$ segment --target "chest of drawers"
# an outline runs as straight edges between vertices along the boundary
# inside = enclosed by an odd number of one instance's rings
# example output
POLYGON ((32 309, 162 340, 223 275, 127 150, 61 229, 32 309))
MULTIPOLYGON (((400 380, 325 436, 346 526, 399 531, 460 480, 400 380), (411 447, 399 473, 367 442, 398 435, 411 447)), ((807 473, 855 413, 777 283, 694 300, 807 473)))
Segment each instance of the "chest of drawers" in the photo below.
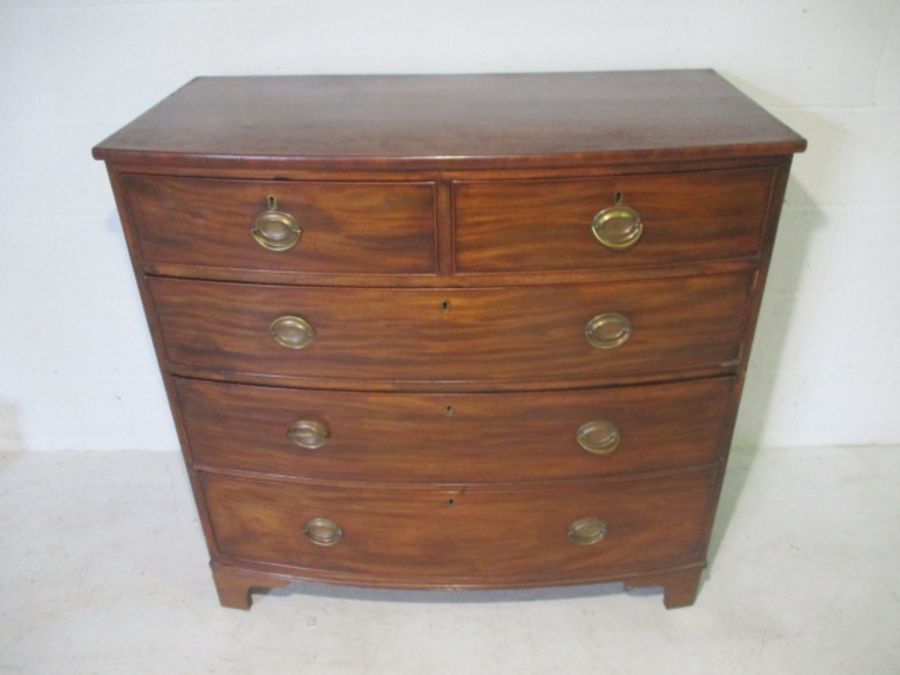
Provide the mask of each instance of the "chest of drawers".
POLYGON ((213 574, 223 606, 250 607, 250 589, 278 587, 297 579, 402 588, 494 588, 624 581, 627 586, 662 586, 668 608, 693 603, 702 569, 791 158, 806 142, 710 71, 526 75, 198 78, 93 149, 107 166, 212 559, 213 574))

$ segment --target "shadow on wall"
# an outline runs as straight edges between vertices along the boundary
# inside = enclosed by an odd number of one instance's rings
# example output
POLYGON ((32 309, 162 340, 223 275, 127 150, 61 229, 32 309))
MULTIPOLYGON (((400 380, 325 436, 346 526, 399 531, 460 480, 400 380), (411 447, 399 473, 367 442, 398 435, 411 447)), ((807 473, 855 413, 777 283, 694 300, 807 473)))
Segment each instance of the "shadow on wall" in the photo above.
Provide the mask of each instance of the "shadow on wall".
MULTIPOLYGON (((124 246, 125 242, 125 238, 119 215, 117 210, 113 209, 104 221, 104 229, 108 232, 113 233, 121 239, 124 246)), ((124 248, 121 250, 128 250, 124 248)))
POLYGON ((808 192, 791 177, 788 191, 799 208, 783 207, 765 293, 757 324, 733 447, 723 485, 716 518, 709 545, 708 558, 711 566, 736 508, 756 456, 762 443, 767 419, 770 415, 789 414, 782 410, 776 411, 771 409, 776 377, 787 357, 785 351, 788 329, 798 301, 798 291, 804 266, 804 260, 815 232, 824 226, 824 215, 814 204, 808 192))
POLYGON ((24 439, 21 432, 17 405, 11 401, 0 399, 0 454, 0 467, 12 459, 4 453, 17 453, 26 451, 24 439))

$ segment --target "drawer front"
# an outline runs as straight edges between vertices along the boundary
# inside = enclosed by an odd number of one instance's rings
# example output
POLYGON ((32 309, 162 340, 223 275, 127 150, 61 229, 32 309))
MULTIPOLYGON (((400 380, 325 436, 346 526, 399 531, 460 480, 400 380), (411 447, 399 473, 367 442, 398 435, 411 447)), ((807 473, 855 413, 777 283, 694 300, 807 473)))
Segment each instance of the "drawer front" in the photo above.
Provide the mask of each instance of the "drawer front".
POLYGON ((460 483, 590 477, 634 471, 651 471, 716 461, 725 413, 734 379, 727 377, 685 382, 589 390, 498 394, 420 394, 316 391, 229 384, 175 377, 174 381, 194 461, 201 465, 334 480, 460 483))
POLYGON ((470 579, 485 583, 532 579, 550 580, 592 578, 690 563, 700 561, 706 510, 713 472, 697 472, 676 477, 614 484, 586 483, 556 483, 534 488, 487 489, 473 486, 441 489, 405 486, 397 488, 346 488, 263 482, 200 474, 219 553, 224 556, 347 574, 372 575, 401 584, 419 581, 442 583, 470 579), (568 535, 571 524, 582 521, 581 536, 588 540, 603 529, 596 524, 583 522, 590 517, 605 523, 606 535, 594 544, 575 544, 568 535), (310 534, 329 545, 314 544, 304 532, 312 519, 326 519, 310 534))
POLYGON ((128 201, 143 258, 152 263, 171 263, 215 267, 309 272, 374 273, 434 273, 436 265, 434 186, 430 183, 378 183, 255 181, 128 175, 125 180, 128 201), (288 214, 299 228, 285 232, 285 223, 268 221, 267 211, 288 214), (256 218, 262 214, 264 219, 258 224, 258 241, 252 232, 256 218), (296 239, 289 250, 274 251, 264 246, 287 247, 296 239), (276 198, 274 205, 267 202, 270 195, 276 198))
POLYGON ((627 375, 675 373, 689 368, 733 366, 738 357, 752 273, 616 283, 493 289, 405 289, 307 288, 149 278, 149 282, 162 329, 168 361, 228 374, 250 373, 293 378, 404 381, 554 381, 627 375), (587 330, 606 347, 627 336, 619 347, 597 348, 585 337, 587 330))
POLYGON ((454 182, 455 267, 458 272, 509 272, 590 269, 636 265, 669 264, 757 255, 759 249, 774 172, 772 168, 577 179, 476 182, 454 182), (633 209, 640 221, 640 231, 633 222, 610 209, 598 224, 598 233, 608 244, 600 243, 591 226, 600 210, 615 206, 617 193, 621 196, 621 204, 633 209))

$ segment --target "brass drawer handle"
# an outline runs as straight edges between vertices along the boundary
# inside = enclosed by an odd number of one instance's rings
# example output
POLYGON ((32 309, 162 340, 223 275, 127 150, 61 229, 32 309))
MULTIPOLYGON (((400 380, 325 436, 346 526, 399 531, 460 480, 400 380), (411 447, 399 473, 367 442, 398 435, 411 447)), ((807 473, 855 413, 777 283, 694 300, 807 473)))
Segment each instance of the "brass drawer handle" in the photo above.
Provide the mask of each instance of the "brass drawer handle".
POLYGON ((339 542, 343 533, 339 525, 332 519, 320 517, 316 517, 308 521, 304 528, 304 536, 311 542, 319 546, 333 546, 339 542))
POLYGON ((635 245, 641 237, 643 230, 643 223, 638 213, 629 207, 621 205, 615 205, 602 210, 594 216, 591 226, 592 231, 596 239, 607 248, 615 250, 622 250, 627 249, 635 245))
POLYGON ((594 347, 600 349, 610 349, 619 347, 629 339, 632 333, 632 327, 629 319, 621 313, 604 313, 594 317, 586 324, 585 335, 590 344, 594 347))
POLYGON ((295 444, 301 447, 309 449, 317 449, 322 447, 329 441, 330 433, 327 427, 318 421, 301 419, 294 422, 288 429, 286 434, 288 439, 295 444))
POLYGON ((270 334, 275 342, 280 346, 291 349, 303 349, 313 342, 316 334, 311 324, 302 317, 291 315, 284 315, 273 320, 269 327, 270 334))
POLYGON ((255 241, 265 249, 275 252, 283 252, 292 249, 298 242, 302 234, 302 230, 292 215, 286 212, 277 209, 277 200, 272 194, 267 197, 267 209, 259 213, 254 220, 251 233, 255 241))
POLYGON ((570 540, 574 543, 580 545, 591 545, 599 542, 604 538, 607 533, 607 524, 595 517, 586 517, 573 521, 568 529, 567 533, 570 540))
POLYGON ((577 442, 586 451, 592 454, 601 455, 611 454, 618 449, 621 439, 621 434, 616 425, 607 420, 594 420, 586 423, 579 428, 576 433, 577 442))

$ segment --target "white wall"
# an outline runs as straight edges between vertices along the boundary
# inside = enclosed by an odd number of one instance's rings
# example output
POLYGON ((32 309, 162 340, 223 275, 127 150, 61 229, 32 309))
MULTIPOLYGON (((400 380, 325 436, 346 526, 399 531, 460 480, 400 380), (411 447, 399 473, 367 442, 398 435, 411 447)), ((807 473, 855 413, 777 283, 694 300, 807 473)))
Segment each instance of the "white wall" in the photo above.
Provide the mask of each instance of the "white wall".
POLYGON ((250 1, 0 0, 0 449, 173 449, 177 445, 103 167, 89 158, 92 145, 197 74, 529 71, 713 67, 809 139, 809 151, 796 158, 737 433, 738 442, 786 445, 900 443, 900 43, 900 1, 781 0, 672 2, 385 0, 250 1))

